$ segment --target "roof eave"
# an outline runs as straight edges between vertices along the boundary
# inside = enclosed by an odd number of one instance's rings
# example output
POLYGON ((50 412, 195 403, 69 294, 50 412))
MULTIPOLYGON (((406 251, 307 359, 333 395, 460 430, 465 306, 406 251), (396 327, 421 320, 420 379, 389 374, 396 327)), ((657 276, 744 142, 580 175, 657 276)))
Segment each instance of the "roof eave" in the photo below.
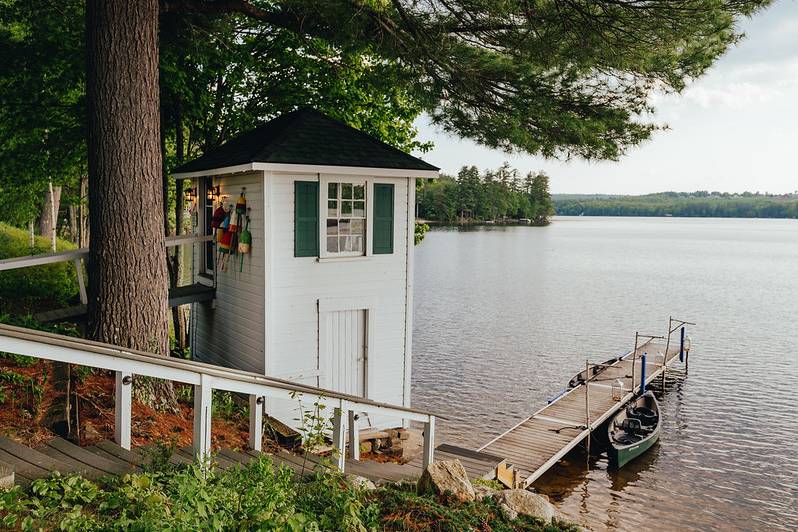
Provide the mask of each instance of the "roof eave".
POLYGON ((339 175, 368 175, 376 177, 396 177, 434 179, 439 177, 439 170, 431 170, 369 167, 341 166, 301 164, 253 162, 239 165, 188 172, 174 173, 175 179, 181 179, 228 174, 250 171, 267 171, 305 173, 317 173, 339 175))

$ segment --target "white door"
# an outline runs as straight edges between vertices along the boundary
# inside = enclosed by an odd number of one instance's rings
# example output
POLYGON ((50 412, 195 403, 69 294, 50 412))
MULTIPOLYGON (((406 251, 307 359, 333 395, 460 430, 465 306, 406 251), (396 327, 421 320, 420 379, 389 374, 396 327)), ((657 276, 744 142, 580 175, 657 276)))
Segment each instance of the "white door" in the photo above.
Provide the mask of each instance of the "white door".
POLYGON ((327 376, 327 385, 333 390, 362 397, 366 397, 366 373, 367 343, 366 324, 367 318, 366 309, 326 312, 327 350, 328 355, 327 376))

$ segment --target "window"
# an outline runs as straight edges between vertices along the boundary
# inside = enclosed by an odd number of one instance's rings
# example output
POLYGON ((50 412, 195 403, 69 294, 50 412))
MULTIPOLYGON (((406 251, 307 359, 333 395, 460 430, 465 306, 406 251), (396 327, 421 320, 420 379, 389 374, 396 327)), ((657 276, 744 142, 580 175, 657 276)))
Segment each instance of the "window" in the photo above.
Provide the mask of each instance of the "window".
POLYGON ((365 254, 366 230, 366 187, 365 183, 328 182, 326 193, 326 218, 325 249, 327 254, 354 256, 365 254))

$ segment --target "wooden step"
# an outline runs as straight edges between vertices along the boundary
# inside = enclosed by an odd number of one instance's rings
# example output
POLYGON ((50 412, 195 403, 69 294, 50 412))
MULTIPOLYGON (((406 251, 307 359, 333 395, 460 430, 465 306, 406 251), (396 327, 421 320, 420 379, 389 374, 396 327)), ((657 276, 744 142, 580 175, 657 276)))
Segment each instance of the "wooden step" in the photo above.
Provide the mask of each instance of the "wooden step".
POLYGON ((140 467, 148 461, 139 453, 132 450, 128 450, 109 440, 103 440, 88 448, 91 451, 108 458, 112 457, 119 460, 126 462, 134 466, 140 467))
POLYGON ((86 449, 76 445, 61 438, 57 437, 46 443, 47 447, 52 448, 76 460, 93 468, 101 471, 105 474, 123 474, 131 472, 133 469, 130 464, 119 460, 111 460, 97 455, 86 449))
POLYGON ((42 478, 50 475, 51 472, 57 471, 63 474, 71 473, 77 471, 74 467, 8 438, 0 437, 0 449, 4 454, 0 454, 0 460, 13 467, 16 473, 24 476, 30 479, 42 478))

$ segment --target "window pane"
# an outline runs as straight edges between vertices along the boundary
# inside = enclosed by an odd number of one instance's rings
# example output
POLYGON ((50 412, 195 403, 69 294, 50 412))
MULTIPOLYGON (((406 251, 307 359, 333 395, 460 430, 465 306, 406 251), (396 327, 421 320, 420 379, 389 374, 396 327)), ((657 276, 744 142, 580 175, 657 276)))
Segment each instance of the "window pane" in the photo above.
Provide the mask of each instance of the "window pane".
POLYGON ((341 184, 342 188, 341 195, 342 199, 352 199, 353 195, 353 185, 349 183, 343 183, 342 186, 341 184))
POLYGON ((328 183, 328 198, 331 199, 336 199, 338 198, 338 194, 337 190, 338 186, 338 183, 328 183))
POLYGON ((331 253, 335 253, 339 252, 338 241, 338 237, 327 237, 327 251, 331 253))
POLYGON ((327 219, 327 235, 337 235, 338 233, 338 220, 336 219, 327 219))
POLYGON ((354 204, 353 212, 353 216, 358 217, 365 217, 365 202, 363 201, 355 201, 354 204))
POLYGON ((341 215, 344 216, 351 216, 352 214, 352 206, 353 202, 351 201, 342 201, 341 204, 341 215))
POLYGON ((329 202, 328 200, 328 216, 332 217, 336 217, 338 213, 337 212, 337 204, 338 202, 334 200, 330 200, 329 202))
POLYGON ((353 236, 348 238, 352 239, 351 240, 352 244, 352 251, 361 252, 363 252, 363 242, 364 240, 362 236, 353 236))
POLYGON ((356 235, 363 235, 364 231, 365 225, 363 220, 353 219, 351 222, 351 234, 356 235))
POLYGON ((348 252, 352 251, 352 237, 345 236, 341 236, 340 239, 340 251, 345 252, 343 251, 348 252))
POLYGON ((354 199, 362 200, 365 199, 365 186, 363 185, 354 185, 354 199))
POLYGON ((344 235, 350 234, 351 221, 347 219, 341 219, 339 222, 339 234, 344 235))

